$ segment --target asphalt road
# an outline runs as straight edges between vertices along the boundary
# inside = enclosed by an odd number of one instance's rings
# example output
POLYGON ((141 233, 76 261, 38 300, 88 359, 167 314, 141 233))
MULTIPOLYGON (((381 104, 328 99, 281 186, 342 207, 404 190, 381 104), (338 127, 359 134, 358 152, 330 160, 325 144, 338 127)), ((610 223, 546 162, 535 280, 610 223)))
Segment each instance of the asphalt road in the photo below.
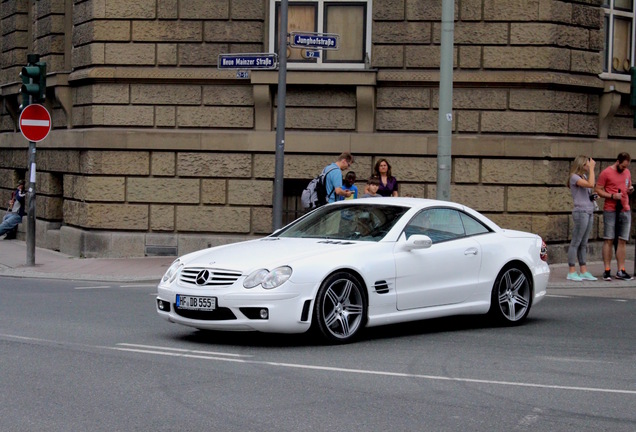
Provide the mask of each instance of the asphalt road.
POLYGON ((8 278, 0 278, 0 430, 9 431, 372 431, 633 431, 636 423, 636 324, 636 300, 617 297, 585 296, 553 293, 533 309, 526 324, 513 328, 496 328, 480 317, 449 318, 371 329, 359 343, 342 346, 324 346, 305 335, 201 332, 169 323, 155 315, 153 285, 8 278))

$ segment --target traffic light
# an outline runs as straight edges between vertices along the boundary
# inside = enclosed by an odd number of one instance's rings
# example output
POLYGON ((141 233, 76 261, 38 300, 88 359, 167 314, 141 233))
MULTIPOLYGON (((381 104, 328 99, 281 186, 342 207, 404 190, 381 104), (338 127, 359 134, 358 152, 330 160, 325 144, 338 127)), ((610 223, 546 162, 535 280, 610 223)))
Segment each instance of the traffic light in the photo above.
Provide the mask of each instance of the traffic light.
POLYGON ((29 54, 27 57, 28 66, 23 67, 20 73, 22 84, 20 88, 20 92, 22 95, 22 103, 20 106, 20 111, 31 103, 41 103, 45 101, 46 87, 46 62, 39 62, 39 55, 33 54, 29 54))

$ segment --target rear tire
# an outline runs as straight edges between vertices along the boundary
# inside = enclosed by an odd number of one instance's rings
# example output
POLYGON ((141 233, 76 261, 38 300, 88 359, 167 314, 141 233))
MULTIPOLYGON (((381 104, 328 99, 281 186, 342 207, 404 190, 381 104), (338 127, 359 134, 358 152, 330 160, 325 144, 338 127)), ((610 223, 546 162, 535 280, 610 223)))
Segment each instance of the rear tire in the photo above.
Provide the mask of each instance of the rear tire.
POLYGON ((313 314, 313 318, 316 328, 324 340, 330 343, 341 344, 350 342, 357 337, 366 323, 367 307, 363 284, 354 276, 345 272, 338 272, 328 277, 322 284, 317 294, 313 314))
POLYGON ((497 323, 507 325, 517 325, 521 323, 526 319, 531 307, 532 289, 531 284, 526 272, 516 266, 512 265, 503 269, 498 276, 493 287, 491 301, 490 314, 497 323))

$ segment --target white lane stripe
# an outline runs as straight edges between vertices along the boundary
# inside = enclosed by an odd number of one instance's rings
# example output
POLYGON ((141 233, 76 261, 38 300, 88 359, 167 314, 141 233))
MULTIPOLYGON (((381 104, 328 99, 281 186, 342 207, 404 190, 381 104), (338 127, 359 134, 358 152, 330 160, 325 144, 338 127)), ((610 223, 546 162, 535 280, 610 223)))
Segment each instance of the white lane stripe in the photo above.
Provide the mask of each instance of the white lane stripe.
MULTIPOLYGON (((578 391, 597 393, 636 395, 636 390, 630 390, 588 387, 537 384, 533 383, 513 382, 440 376, 380 371, 354 369, 273 362, 242 359, 240 358, 217 357, 187 354, 187 350, 183 350, 171 348, 155 347, 165 351, 159 351, 118 347, 90 346, 95 348, 130 352, 134 352, 191 358, 249 364, 264 365, 302 369, 350 373, 423 379, 427 380, 460 382, 481 384, 533 388, 578 391), (168 352, 164 350, 172 350, 177 352, 168 352)), ((51 343, 58 345, 82 345, 78 344, 61 343, 57 341, 3 334, 0 337, 5 337, 10 339, 27 340, 51 343)), ((119 344, 142 347, 145 345, 119 344)))
MULTIPOLYGON (((74 289, 79 290, 101 289, 112 288, 117 288, 117 286, 113 286, 110 285, 106 286, 88 286, 74 287, 74 289)), ((155 288, 156 286, 157 285, 146 284, 144 285, 119 285, 118 288, 155 288)), ((157 293, 150 293, 153 295, 157 295, 157 293)))
POLYGON ((74 289, 78 290, 82 290, 99 289, 106 289, 112 287, 110 286, 87 286, 85 287, 75 287, 74 289))
POLYGON ((117 346, 128 347, 132 348, 145 349, 154 349, 188 353, 188 352, 192 353, 208 355, 218 355, 234 357, 254 357, 251 355, 245 355, 229 353, 221 352, 204 351, 196 350, 191 350, 174 348, 155 346, 151 346, 135 344, 123 343, 118 343, 117 346))
POLYGON ((573 358, 569 358, 553 357, 545 356, 543 357, 539 357, 541 358, 550 361, 566 362, 570 363, 570 362, 574 363, 578 362, 579 363, 585 363, 608 364, 614 364, 614 362, 601 360, 583 359, 573 358))
POLYGON ((22 336, 5 334, 0 333, 0 336, 10 340, 21 340, 58 345, 87 347, 112 350, 131 351, 145 353, 154 353, 164 355, 172 355, 181 356, 185 353, 189 353, 204 354, 208 356, 191 356, 197 358, 214 358, 209 355, 217 355, 231 357, 244 357, 248 358, 254 356, 240 354, 220 352, 193 350, 175 348, 144 345, 124 343, 120 343, 116 344, 123 348, 96 345, 89 345, 78 343, 72 343, 55 341, 46 339, 22 336), (174 353, 168 353, 165 351, 174 351, 174 353), (155 350, 164 350, 162 351, 153 351, 155 350), (124 348, 122 347, 129 347, 131 348, 124 348))
POLYGON ((24 126, 38 126, 49 127, 51 123, 47 120, 38 120, 28 119, 24 119, 20 123, 24 126))
POLYGON ((187 354, 188 353, 177 353, 157 351, 151 351, 140 349, 132 349, 113 347, 112 349, 116 350, 172 356, 230 362, 261 365, 267 365, 280 367, 313 370, 384 376, 407 378, 413 378, 437 381, 446 381, 493 385, 517 387, 535 388, 559 390, 578 391, 597 393, 602 393, 636 395, 636 390, 629 390, 602 388, 569 386, 559 385, 550 385, 519 382, 513 382, 478 379, 451 377, 393 372, 343 368, 335 367, 306 365, 241 359, 187 354))

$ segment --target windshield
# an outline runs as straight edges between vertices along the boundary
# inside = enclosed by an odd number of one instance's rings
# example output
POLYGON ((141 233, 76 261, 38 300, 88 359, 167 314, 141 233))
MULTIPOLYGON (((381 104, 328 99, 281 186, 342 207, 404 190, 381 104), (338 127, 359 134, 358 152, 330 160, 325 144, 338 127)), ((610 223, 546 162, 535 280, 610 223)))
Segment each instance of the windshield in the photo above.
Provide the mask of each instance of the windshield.
POLYGON ((372 241, 380 241, 391 229, 400 218, 410 208, 389 205, 352 204, 350 205, 324 206, 320 208, 303 218, 282 229, 282 230, 273 237, 298 238, 318 238, 372 241))

